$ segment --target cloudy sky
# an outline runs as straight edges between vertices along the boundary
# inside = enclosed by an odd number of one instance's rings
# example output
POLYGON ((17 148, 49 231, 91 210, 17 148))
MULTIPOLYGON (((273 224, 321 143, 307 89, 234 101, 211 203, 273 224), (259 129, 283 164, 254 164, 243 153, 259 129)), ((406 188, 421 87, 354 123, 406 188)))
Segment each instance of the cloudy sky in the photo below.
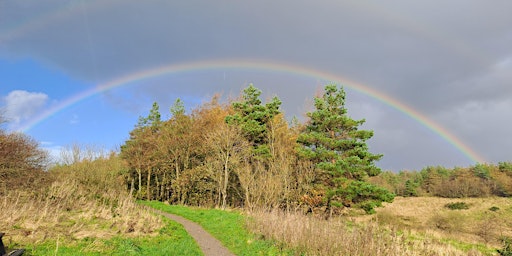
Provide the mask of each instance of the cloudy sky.
POLYGON ((305 112, 311 110, 311 99, 324 83, 333 82, 346 86, 348 113, 356 119, 366 118, 364 128, 374 130, 375 134, 369 143, 372 152, 385 154, 378 166, 388 170, 420 169, 431 165, 467 166, 479 161, 491 162, 512 161, 512 137, 509 133, 512 122, 512 2, 503 0, 490 3, 483 1, 297 1, 214 1, 56 0, 37 1, 25 0, 0 0, 0 108, 9 121, 3 128, 14 131, 21 130, 40 141, 42 146, 54 150, 74 143, 92 145, 114 150, 127 139, 139 116, 147 114, 152 102, 157 101, 164 117, 169 117, 168 110, 177 97, 181 98, 190 110, 217 92, 227 97, 238 95, 241 89, 251 83, 262 90, 264 99, 277 95, 283 100, 283 110, 289 118, 296 116, 303 118, 305 112), (168 67, 167 72, 148 72, 168 67))

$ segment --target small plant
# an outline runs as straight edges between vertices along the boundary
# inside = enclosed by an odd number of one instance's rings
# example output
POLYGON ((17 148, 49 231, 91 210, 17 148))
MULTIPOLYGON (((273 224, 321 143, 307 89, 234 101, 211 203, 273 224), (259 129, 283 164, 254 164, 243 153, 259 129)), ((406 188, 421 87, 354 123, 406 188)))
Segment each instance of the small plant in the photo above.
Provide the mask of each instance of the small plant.
POLYGON ((458 210, 469 209, 469 205, 464 202, 455 202, 453 203, 449 203, 444 205, 444 207, 453 210, 458 210))
POLYGON ((503 244, 503 245, 502 249, 497 249, 497 252, 500 254, 498 255, 507 256, 512 256, 512 238, 508 237, 502 237, 501 240, 503 244))
POLYGON ((493 206, 489 208, 489 210, 495 212, 499 210, 501 208, 494 206, 493 206))

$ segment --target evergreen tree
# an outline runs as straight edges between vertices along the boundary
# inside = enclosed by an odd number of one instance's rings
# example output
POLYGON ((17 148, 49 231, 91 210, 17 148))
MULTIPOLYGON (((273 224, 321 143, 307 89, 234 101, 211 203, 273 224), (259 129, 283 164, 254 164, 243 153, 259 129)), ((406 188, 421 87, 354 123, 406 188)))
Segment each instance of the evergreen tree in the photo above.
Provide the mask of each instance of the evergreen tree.
POLYGON ((278 97, 273 97, 271 101, 263 105, 260 99, 261 91, 251 84, 243 90, 242 100, 238 102, 234 102, 232 105, 235 114, 225 117, 228 124, 239 125, 244 136, 254 148, 253 153, 257 156, 266 157, 270 157, 270 151, 268 145, 268 125, 273 117, 280 113, 280 109, 281 102, 278 97))
POLYGON ((173 117, 180 116, 185 114, 185 107, 183 101, 179 98, 177 98, 174 103, 172 107, 171 105, 170 111, 173 116, 173 117))
POLYGON ((150 111, 149 115, 146 117, 139 117, 139 121, 138 122, 137 127, 143 127, 150 126, 154 128, 158 127, 161 123, 161 115, 159 111, 159 106, 157 102, 154 102, 150 111))
POLYGON ((360 130, 359 126, 363 124, 365 120, 354 120, 349 117, 345 105, 345 93, 343 88, 333 85, 327 85, 323 96, 315 98, 315 111, 308 113, 309 120, 303 132, 299 136, 297 141, 301 146, 297 148, 298 155, 315 163, 318 171, 314 185, 316 193, 322 194, 324 206, 330 215, 335 208, 355 205, 371 213, 375 206, 380 206, 382 201, 391 202, 394 196, 386 190, 366 182, 367 177, 378 175, 381 171, 374 163, 382 157, 381 155, 369 153, 366 141, 373 136, 373 131, 360 130))

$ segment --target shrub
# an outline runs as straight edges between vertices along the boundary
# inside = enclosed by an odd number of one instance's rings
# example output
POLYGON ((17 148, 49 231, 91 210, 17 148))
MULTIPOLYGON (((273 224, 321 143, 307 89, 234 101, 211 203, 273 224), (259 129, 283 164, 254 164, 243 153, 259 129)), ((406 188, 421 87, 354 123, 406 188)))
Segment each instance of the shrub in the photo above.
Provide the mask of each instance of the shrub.
POLYGON ((491 178, 490 175, 490 166, 489 166, 482 164, 477 164, 472 168, 473 170, 474 175, 480 178, 485 180, 489 180, 491 178))
POLYGON ((405 185, 404 195, 402 196, 409 197, 413 197, 418 196, 417 188, 419 187, 419 184, 414 182, 410 180, 406 180, 405 185))
POLYGON ((499 170, 503 172, 510 173, 512 173, 512 162, 499 162, 498 165, 499 170))
POLYGON ((455 202, 453 203, 449 203, 444 205, 444 207, 453 210, 458 210, 469 209, 469 205, 464 202, 455 202))
POLYGON ((500 208, 495 206, 491 206, 493 207, 489 208, 489 210, 495 212, 499 210, 500 208))

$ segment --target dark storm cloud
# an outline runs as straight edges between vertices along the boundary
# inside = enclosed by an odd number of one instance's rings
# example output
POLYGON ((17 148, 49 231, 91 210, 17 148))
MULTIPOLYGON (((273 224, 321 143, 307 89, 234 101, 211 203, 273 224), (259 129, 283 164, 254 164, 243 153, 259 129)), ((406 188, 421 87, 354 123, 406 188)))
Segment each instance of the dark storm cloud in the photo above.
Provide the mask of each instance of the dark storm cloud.
MULTIPOLYGON (((137 71, 169 64, 208 59, 267 59, 310 67, 346 77, 383 92, 413 107, 423 114, 443 125, 476 149, 482 149, 490 161, 505 159, 502 152, 509 151, 512 141, 508 140, 496 149, 492 149, 498 139, 506 137, 508 132, 501 127, 511 127, 512 119, 505 113, 511 99, 512 19, 510 1, 496 1, 491 4, 480 1, 326 1, 125 1, 49 1, 46 5, 39 1, 0 1, 0 56, 35 58, 39 61, 59 68, 71 75, 90 82, 102 82, 137 71), (491 122, 500 118, 500 125, 486 126, 481 122, 491 122), (30 24, 42 18, 43 25, 30 24)), ((135 89, 133 94, 169 102, 180 96, 192 99, 219 92, 237 95, 242 87, 252 82, 266 93, 264 98, 276 94, 283 99, 285 112, 298 116, 306 110, 305 103, 316 91, 317 81, 264 74, 232 73, 228 69, 227 73, 201 74, 170 81, 156 80, 135 89)), ((363 97, 367 107, 353 110, 355 115, 366 117, 377 132, 372 147, 392 155, 391 160, 382 160, 389 166, 419 167, 439 160, 443 164, 450 165, 450 159, 443 158, 444 152, 417 133, 423 128, 411 124, 412 120, 393 110, 381 112, 383 106, 363 97), (397 157, 405 151, 416 151, 415 156, 397 157)), ((121 99, 110 96, 119 106, 124 104, 121 99)), ((456 156, 452 164, 465 163, 456 156)), ((357 104, 357 100, 348 99, 353 104, 357 104)), ((427 137, 434 136, 430 130, 427 137)))

